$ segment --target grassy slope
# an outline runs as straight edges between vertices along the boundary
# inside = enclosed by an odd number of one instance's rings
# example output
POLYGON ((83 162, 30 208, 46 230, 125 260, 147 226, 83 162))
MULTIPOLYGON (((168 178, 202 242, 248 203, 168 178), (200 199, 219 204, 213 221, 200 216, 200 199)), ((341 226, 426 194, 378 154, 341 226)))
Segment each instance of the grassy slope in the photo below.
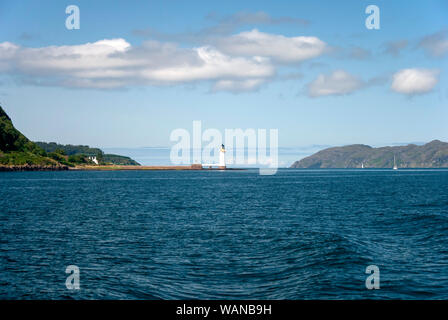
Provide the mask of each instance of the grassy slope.
POLYGON ((23 165, 54 166, 60 166, 61 164, 57 161, 46 156, 46 152, 28 139, 14 127, 11 120, 0 105, 0 165, 23 165))

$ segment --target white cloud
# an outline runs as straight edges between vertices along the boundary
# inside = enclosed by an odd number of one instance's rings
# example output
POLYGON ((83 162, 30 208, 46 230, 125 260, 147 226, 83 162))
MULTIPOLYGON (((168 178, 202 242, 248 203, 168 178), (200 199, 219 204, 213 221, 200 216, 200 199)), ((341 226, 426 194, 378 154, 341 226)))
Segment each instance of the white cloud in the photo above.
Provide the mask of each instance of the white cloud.
MULTIPOLYGON (((288 37, 260 32, 256 29, 211 41, 215 46, 206 45, 190 48, 181 47, 173 43, 154 41, 147 41, 138 46, 133 46, 124 39, 108 39, 76 45, 51 46, 36 48, 23 47, 9 42, 0 43, 0 72, 7 73, 17 77, 22 83, 38 85, 107 89, 127 87, 137 85, 171 85, 201 82, 210 82, 212 91, 221 91, 240 92, 257 90, 261 85, 274 78, 277 64, 295 63, 322 55, 327 49, 327 44, 316 37, 288 37)), ((246 18, 267 19, 262 15, 245 17, 246 18)))
POLYGON ((287 37, 279 35, 264 33, 255 29, 251 31, 244 32, 228 37, 219 39, 216 44, 219 49, 227 54, 243 56, 259 56, 268 57, 278 62, 287 63, 299 62, 305 60, 317 57, 321 55, 326 51, 327 47, 326 43, 316 37, 287 37))
POLYGON ((251 58, 232 57, 225 55, 214 49, 209 47, 201 47, 192 50, 199 60, 199 63, 185 64, 175 64, 171 66, 164 66, 160 68, 150 68, 142 70, 141 75, 146 79, 155 81, 172 82, 184 82, 202 80, 235 79, 258 79, 268 77, 273 75, 274 71, 273 67, 270 65, 269 60, 257 57, 251 58))
POLYGON ((220 89, 231 86, 227 83, 240 84, 242 89, 252 90, 259 83, 274 75, 275 70, 269 58, 257 57, 238 57, 226 55, 214 48, 207 46, 195 48, 181 48, 173 44, 150 41, 138 47, 132 47, 125 39, 112 39, 71 46, 53 46, 38 48, 31 48, 21 47, 8 42, 0 43, 0 71, 27 76, 26 82, 74 87, 110 88, 125 87, 131 85, 154 85, 188 83, 200 81, 209 81, 216 82, 216 87, 220 89))
POLYGON ((328 75, 320 74, 315 80, 308 84, 308 95, 312 97, 326 96, 333 95, 342 95, 351 93, 363 87, 365 84, 361 79, 342 70, 338 70, 328 75))
POLYGON ((426 93, 432 90, 438 82, 439 70, 421 69, 414 68, 412 69, 404 69, 397 72, 393 75, 393 79, 391 88, 396 92, 409 95, 420 94, 426 93))

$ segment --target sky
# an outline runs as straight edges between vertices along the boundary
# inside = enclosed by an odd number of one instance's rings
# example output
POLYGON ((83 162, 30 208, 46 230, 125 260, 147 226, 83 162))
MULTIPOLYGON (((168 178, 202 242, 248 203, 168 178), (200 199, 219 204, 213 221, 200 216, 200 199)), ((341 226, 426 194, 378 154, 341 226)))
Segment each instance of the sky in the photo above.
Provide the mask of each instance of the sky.
POLYGON ((192 129, 192 121, 201 120, 203 128, 278 129, 280 147, 291 148, 301 146, 363 144, 378 146, 397 143, 426 142, 436 139, 448 141, 448 1, 144 1, 0 1, 0 104, 12 118, 16 127, 32 140, 87 145, 104 148, 170 147, 170 132, 178 128, 192 129), (75 4, 80 10, 80 29, 66 29, 66 8, 75 4), (366 7, 373 4, 379 8, 379 29, 368 29, 366 7))

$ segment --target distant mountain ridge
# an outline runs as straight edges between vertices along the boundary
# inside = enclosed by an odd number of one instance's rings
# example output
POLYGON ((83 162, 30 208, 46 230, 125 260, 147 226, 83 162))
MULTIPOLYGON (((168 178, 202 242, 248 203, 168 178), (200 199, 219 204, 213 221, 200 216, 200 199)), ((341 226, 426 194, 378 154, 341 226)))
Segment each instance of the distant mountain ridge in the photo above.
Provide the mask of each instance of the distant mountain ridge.
POLYGON ((293 163, 291 168, 360 168, 364 165, 364 168, 392 168, 394 163, 394 155, 399 168, 448 168, 448 143, 437 140, 435 140, 420 146, 414 144, 410 144, 405 146, 384 147, 374 148, 370 146, 361 144, 357 144, 339 147, 328 148, 320 151, 310 156, 293 163))

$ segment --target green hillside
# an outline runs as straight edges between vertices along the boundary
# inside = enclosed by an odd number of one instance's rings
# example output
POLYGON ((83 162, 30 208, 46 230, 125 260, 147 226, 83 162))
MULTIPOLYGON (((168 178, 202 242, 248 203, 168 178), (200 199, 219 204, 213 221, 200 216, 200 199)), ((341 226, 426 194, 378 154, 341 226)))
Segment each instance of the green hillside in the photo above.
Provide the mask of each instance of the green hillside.
POLYGON ((104 154, 103 157, 103 161, 107 163, 111 163, 115 165, 125 165, 140 166, 140 164, 134 160, 129 157, 119 155, 111 154, 104 154))
POLYGON ((95 165, 95 163, 89 159, 89 156, 96 156, 100 164, 133 165, 140 165, 129 157, 110 154, 104 154, 102 150, 97 148, 91 148, 87 146, 65 145, 54 143, 37 142, 37 143, 31 141, 15 128, 10 118, 0 105, 0 170, 8 170, 12 168, 19 170, 58 170, 67 169, 71 167, 86 165, 95 165))
POLYGON ((27 138, 12 125, 14 124, 0 105, 0 166, 32 166, 55 167, 60 167, 65 165, 49 157, 45 151, 27 138))
POLYGON ((132 159, 128 157, 119 155, 111 154, 105 154, 101 149, 97 148, 91 148, 86 145, 64 145, 53 142, 48 143, 44 142, 36 142, 37 145, 47 152, 63 151, 65 155, 72 156, 96 156, 101 165, 102 164, 127 165, 140 165, 139 163, 132 159))
POLYGON ((290 167, 295 168, 361 168, 363 164, 365 168, 392 168, 394 163, 394 155, 398 168, 444 168, 448 167, 448 143, 437 140, 435 140, 420 146, 413 144, 404 146, 373 148, 369 146, 360 144, 329 148, 320 151, 295 163, 290 167))
POLYGON ((20 132, 14 127, 11 120, 0 105, 0 150, 4 152, 28 152, 37 153, 43 151, 37 145, 29 140, 20 132))
POLYGON ((39 147, 43 149, 47 152, 54 152, 58 150, 62 150, 65 154, 69 156, 71 155, 82 154, 90 156, 95 156, 104 152, 101 149, 97 148, 90 148, 89 146, 85 145, 70 145, 72 144, 64 145, 53 142, 48 143, 46 142, 35 142, 39 147))

